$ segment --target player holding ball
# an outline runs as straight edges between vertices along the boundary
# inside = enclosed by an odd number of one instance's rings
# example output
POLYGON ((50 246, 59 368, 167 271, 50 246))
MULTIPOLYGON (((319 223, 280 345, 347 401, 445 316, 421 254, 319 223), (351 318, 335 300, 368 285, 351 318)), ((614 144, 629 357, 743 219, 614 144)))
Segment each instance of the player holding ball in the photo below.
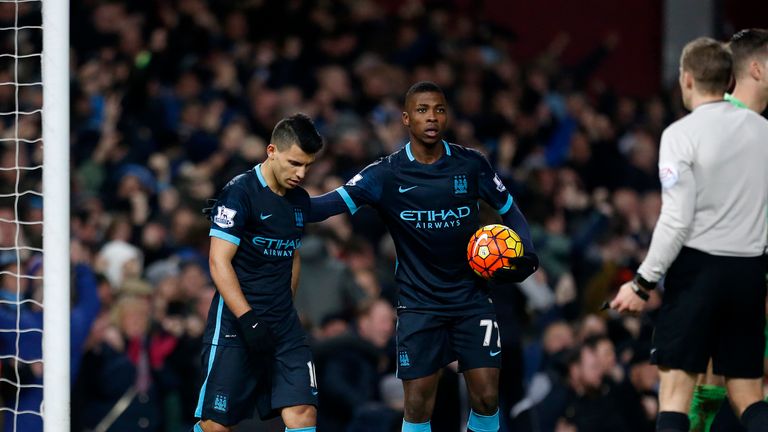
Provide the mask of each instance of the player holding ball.
POLYGON ((440 87, 430 81, 413 84, 406 94, 402 122, 409 132, 410 141, 404 148, 371 164, 339 189, 312 199, 310 221, 317 221, 348 211, 353 214, 364 204, 378 210, 394 240, 398 259, 396 279, 399 288, 397 338, 397 376, 404 381, 405 405, 402 432, 429 432, 440 369, 456 360, 466 379, 472 412, 469 416, 468 429, 477 432, 499 431, 498 388, 501 348, 494 308, 489 298, 485 279, 476 276, 467 263, 467 242, 480 226, 478 202, 480 198, 498 211, 504 224, 518 232, 525 254, 511 258, 505 257, 497 270, 486 272, 483 276, 506 282, 521 282, 537 270, 538 264, 527 223, 512 197, 482 153, 443 140, 448 118, 446 97, 440 87))

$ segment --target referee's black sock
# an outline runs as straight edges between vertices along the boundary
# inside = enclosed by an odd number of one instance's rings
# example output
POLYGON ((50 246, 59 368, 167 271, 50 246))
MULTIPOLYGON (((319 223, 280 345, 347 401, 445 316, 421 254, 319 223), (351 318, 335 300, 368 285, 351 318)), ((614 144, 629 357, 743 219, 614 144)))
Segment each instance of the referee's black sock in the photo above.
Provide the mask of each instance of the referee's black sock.
POLYGON ((744 412, 741 417, 742 424, 746 427, 748 432, 768 432, 768 403, 762 401, 758 401, 749 406, 744 412))
POLYGON ((656 428, 656 432, 688 432, 690 427, 690 422, 687 414, 677 412, 663 411, 658 414, 656 428))

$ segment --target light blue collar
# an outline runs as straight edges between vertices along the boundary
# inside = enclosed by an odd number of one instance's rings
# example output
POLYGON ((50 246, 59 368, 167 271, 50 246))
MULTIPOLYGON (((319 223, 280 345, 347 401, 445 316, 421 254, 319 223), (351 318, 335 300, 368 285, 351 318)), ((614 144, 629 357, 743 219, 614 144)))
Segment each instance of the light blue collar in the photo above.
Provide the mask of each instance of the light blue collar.
MULTIPOLYGON (((415 159, 412 153, 411 149, 411 145, 410 141, 406 144, 405 148, 406 154, 410 162, 411 161, 415 161, 415 159)), ((445 153, 447 156, 451 156, 451 152, 450 147, 446 141, 442 140, 444 147, 445 153)))
POLYGON ((267 183, 264 178, 261 172, 260 168, 262 164, 258 163, 254 168, 255 171, 258 179, 262 187, 267 187, 267 183))

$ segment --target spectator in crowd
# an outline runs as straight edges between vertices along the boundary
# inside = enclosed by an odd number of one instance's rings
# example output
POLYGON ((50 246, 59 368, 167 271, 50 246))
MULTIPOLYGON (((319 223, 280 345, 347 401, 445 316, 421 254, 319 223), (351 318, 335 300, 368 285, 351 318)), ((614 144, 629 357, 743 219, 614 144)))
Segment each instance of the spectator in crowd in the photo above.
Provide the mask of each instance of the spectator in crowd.
POLYGON ((81 386, 83 409, 78 411, 80 418, 78 427, 90 429, 99 428, 112 431, 132 431, 139 430, 158 431, 163 430, 163 393, 168 377, 166 360, 176 347, 177 341, 174 336, 163 332, 153 332, 150 326, 152 313, 150 301, 144 296, 127 294, 116 301, 112 313, 112 325, 103 330, 100 343, 84 355, 83 367, 91 373, 81 375, 81 386))
POLYGON ((389 343, 394 334, 395 313, 393 307, 385 300, 376 299, 365 302, 356 315, 354 332, 323 341, 316 346, 318 378, 319 387, 323 389, 318 402, 324 407, 318 413, 318 427, 327 430, 345 430, 357 410, 362 407, 361 401, 381 401, 379 390, 379 381, 386 372, 392 372, 393 352, 389 352, 389 343))

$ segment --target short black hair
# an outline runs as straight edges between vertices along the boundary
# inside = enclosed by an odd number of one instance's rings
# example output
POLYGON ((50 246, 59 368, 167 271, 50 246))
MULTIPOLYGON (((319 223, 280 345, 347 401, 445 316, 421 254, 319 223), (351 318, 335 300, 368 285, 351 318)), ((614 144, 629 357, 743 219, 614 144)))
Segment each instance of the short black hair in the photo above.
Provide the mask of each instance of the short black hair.
POLYGON ((733 35, 730 41, 729 46, 732 53, 733 61, 734 74, 737 75, 744 72, 747 65, 747 61, 755 56, 762 56, 763 59, 768 57, 768 30, 764 29, 756 29, 745 29, 738 32, 733 35))
POLYGON ((279 121, 273 130, 271 138, 271 143, 278 147, 280 150, 284 150, 295 144, 299 146, 301 150, 308 154, 314 154, 321 150, 323 143, 322 139, 310 117, 302 113, 298 113, 279 121))
POLYGON ((433 82, 429 81, 421 81, 414 84, 410 87, 406 93, 405 98, 406 103, 412 95, 420 93, 438 93, 445 96, 443 91, 440 86, 433 82))
POLYGON ((683 71, 690 72, 701 90, 708 94, 717 94, 721 95, 727 91, 731 82, 733 61, 731 53, 724 44, 708 37, 700 37, 688 43, 683 50, 680 63, 683 71))

